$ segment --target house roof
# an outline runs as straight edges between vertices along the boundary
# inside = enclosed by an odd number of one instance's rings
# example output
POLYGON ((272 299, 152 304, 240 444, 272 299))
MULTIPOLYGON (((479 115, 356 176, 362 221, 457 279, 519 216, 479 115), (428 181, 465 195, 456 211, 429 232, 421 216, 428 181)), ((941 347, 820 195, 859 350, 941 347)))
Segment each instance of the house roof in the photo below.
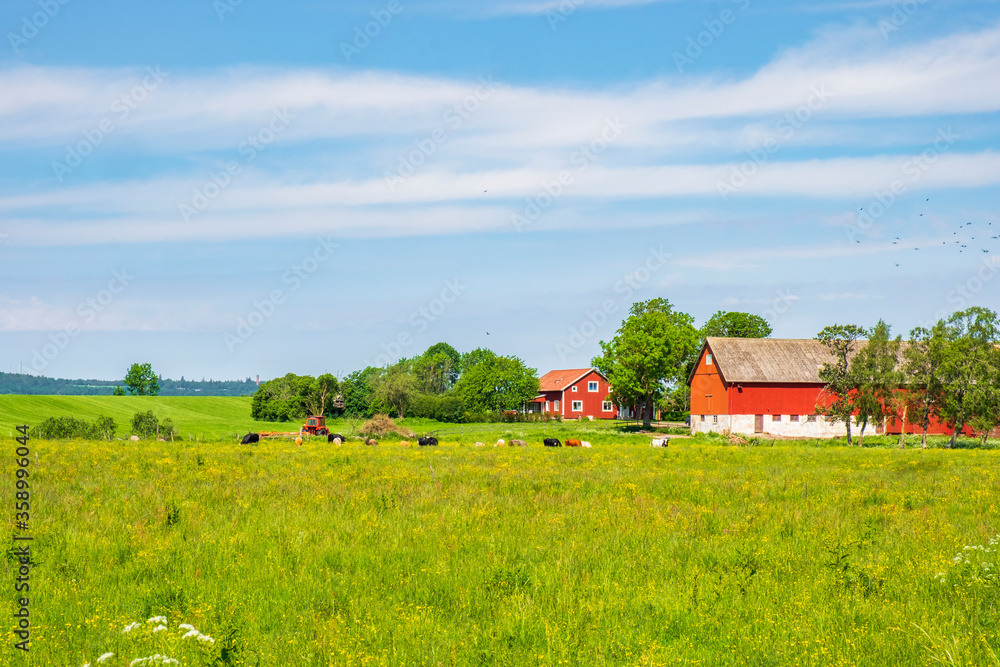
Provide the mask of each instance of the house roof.
POLYGON ((539 392, 561 391, 574 384, 579 380, 592 372, 597 372, 592 368, 580 369, 554 370, 547 373, 539 379, 539 392))
MULTIPOLYGON (((818 373, 824 363, 834 363, 834 355, 817 339, 757 339, 708 337, 702 351, 707 348, 714 356, 714 362, 726 383, 778 383, 825 384, 819 377, 818 373)), ((866 341, 858 341, 857 348, 863 346, 866 341)))

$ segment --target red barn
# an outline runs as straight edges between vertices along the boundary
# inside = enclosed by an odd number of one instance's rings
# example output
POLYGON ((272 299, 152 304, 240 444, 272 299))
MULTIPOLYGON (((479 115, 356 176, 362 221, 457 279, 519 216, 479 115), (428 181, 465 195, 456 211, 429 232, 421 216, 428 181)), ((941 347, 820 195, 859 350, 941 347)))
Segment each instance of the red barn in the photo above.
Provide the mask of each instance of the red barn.
MULTIPOLYGON (((691 433, 706 432, 761 433, 810 438, 846 435, 846 425, 816 414, 816 406, 822 402, 825 384, 818 374, 823 365, 834 361, 830 351, 816 339, 750 339, 709 337, 704 343, 697 363, 688 380, 691 391, 691 433)), ((900 433, 902 424, 890 422, 886 425, 868 425, 872 432, 900 433)), ((951 429, 933 418, 928 433, 951 435, 951 429)), ((920 425, 907 423, 907 433, 920 433, 920 425)))
POLYGON ((590 417, 597 419, 614 419, 617 415, 617 410, 609 398, 611 392, 607 380, 594 368, 582 369, 555 370, 545 374, 540 379, 539 395, 529 404, 529 412, 554 413, 567 418, 590 417))

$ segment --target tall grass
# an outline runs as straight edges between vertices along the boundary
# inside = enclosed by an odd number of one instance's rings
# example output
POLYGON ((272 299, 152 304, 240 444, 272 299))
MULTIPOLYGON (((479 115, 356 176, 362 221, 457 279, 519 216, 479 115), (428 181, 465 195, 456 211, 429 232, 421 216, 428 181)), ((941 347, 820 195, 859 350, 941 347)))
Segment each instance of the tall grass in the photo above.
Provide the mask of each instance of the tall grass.
MULTIPOLYGON (((159 653, 188 664, 291 665, 848 665, 997 664, 1000 587, 955 570, 954 556, 967 546, 986 545, 1000 530, 1000 471, 996 452, 795 447, 736 448, 685 440, 654 451, 643 438, 586 449, 473 448, 469 439, 426 448, 307 445, 279 441, 260 444, 32 442, 39 462, 31 461, 35 560, 30 593, 34 627, 31 654, 21 656, 6 622, 0 664, 81 665, 113 651, 112 666, 159 653), (181 638, 180 622, 216 639, 214 645, 181 638), (154 634, 145 619, 165 615, 168 629, 154 634)), ((12 592, 16 569, 5 559, 2 586, 12 592)))

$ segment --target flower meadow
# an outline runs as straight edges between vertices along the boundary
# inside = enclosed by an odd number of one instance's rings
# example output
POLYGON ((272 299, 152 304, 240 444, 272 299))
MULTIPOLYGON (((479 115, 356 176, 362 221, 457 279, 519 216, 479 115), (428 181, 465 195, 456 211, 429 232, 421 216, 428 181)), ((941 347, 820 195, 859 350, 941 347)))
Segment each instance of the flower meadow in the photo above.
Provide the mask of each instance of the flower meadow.
MULTIPOLYGON (((713 439, 674 439, 666 449, 651 449, 645 437, 607 434, 590 449, 475 447, 472 440, 419 449, 384 441, 377 447, 272 441, 253 447, 224 443, 32 442, 32 500, 31 651, 17 651, 10 620, 1 629, 0 664, 49 666, 204 665, 872 665, 1000 665, 1000 453, 995 450, 866 449, 788 442, 769 447, 733 447, 713 439)), ((8 609, 13 609, 15 566, 8 556, 1 571, 8 609)))

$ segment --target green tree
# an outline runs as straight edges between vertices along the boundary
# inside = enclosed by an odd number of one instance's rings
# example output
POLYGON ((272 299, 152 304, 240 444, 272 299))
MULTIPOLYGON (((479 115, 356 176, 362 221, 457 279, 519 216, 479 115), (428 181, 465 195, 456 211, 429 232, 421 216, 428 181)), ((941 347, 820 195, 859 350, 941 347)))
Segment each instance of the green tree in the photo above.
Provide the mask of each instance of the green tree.
POLYGON ((937 407, 937 414, 954 430, 948 447, 955 447, 959 433, 974 420, 989 419, 979 414, 989 407, 990 383, 993 378, 993 365, 1000 326, 996 313, 982 307, 973 307, 950 316, 945 326, 946 345, 941 366, 943 385, 941 400, 937 407))
POLYGON ((96 438, 111 441, 115 436, 117 426, 113 418, 101 415, 96 419, 92 428, 93 436, 96 438))
POLYGON ((126 394, 125 390, 120 386, 116 386, 112 392, 111 396, 125 396, 126 394))
POLYGON ((157 375, 153 371, 150 363, 141 364, 135 363, 130 368, 124 380, 124 383, 130 395, 153 396, 158 395, 160 391, 160 387, 157 375))
POLYGON ((817 339, 829 350, 834 358, 833 362, 824 363, 819 372, 819 378, 826 383, 821 399, 823 403, 817 406, 817 412, 845 422, 848 445, 852 445, 852 416, 855 410, 854 395, 856 388, 855 378, 851 374, 851 358, 859 346, 857 342, 867 334, 864 328, 854 325, 833 325, 825 328, 817 335, 817 339))
POLYGON ((936 407, 941 401, 943 389, 942 364, 946 353, 948 333, 944 322, 939 322, 930 330, 920 327, 913 329, 910 333, 910 339, 903 352, 904 363, 903 367, 906 389, 903 395, 906 399, 903 417, 903 433, 905 437, 905 423, 908 416, 912 414, 911 421, 920 425, 922 429, 922 447, 927 448, 927 434, 932 416, 936 414, 936 407))
POLYGON ((520 409, 526 403, 538 395, 539 385, 536 369, 527 367, 522 360, 514 356, 500 356, 489 350, 480 348, 472 352, 467 358, 475 360, 467 367, 463 358, 463 372, 455 387, 455 392, 464 402, 466 409, 472 412, 500 412, 520 409))
POLYGON ((309 411, 308 404, 312 395, 313 384, 315 380, 312 376, 300 376, 290 373, 285 376, 262 383, 255 393, 251 403, 251 415, 253 419, 260 421, 292 421, 306 416, 309 411))
POLYGON ((374 390, 374 398, 391 407, 401 419, 405 417, 406 410, 412 402, 417 393, 416 388, 416 381, 411 372, 411 361, 404 359, 383 371, 375 380, 373 384, 374 390))
POLYGON ((704 325, 701 330, 702 337, 767 338, 772 334, 772 328, 764 318, 757 315, 743 312, 737 312, 717 311, 704 325))
POLYGON ((152 410, 144 412, 136 412, 133 416, 131 422, 132 434, 149 437, 156 436, 159 423, 159 419, 152 410))
POLYGON ((318 377, 310 383, 309 391, 305 401, 307 410, 311 415, 320 415, 331 416, 334 410, 334 401, 339 389, 339 383, 336 377, 331 374, 327 373, 318 377))
POLYGON ((699 335, 690 315, 675 311, 669 301, 657 298, 649 301, 633 304, 628 318, 624 321, 611 342, 600 342, 604 355, 593 359, 592 364, 608 379, 612 392, 612 399, 619 405, 639 406, 643 411, 645 428, 650 426, 653 408, 663 396, 669 384, 683 380, 690 359, 697 351, 699 335))
POLYGON ((855 385, 854 404, 860 426, 858 440, 858 445, 863 447, 863 437, 868 423, 883 424, 888 418, 898 418, 901 405, 899 398, 899 389, 903 380, 902 374, 899 368, 899 353, 902 339, 898 336, 894 339, 890 338, 891 327, 881 319, 870 333, 867 344, 860 348, 850 364, 851 384, 855 385))
POLYGON ((353 372, 345 378, 341 384, 341 391, 344 401, 344 415, 355 418, 370 418, 375 414, 374 405, 375 398, 374 385, 381 371, 374 367, 366 367, 365 369, 353 372))
POLYGON ((432 394, 443 394, 452 388, 457 381, 460 374, 461 362, 461 356, 452 346, 442 342, 433 345, 419 357, 413 360, 413 373, 417 381, 417 387, 422 392, 432 394))

